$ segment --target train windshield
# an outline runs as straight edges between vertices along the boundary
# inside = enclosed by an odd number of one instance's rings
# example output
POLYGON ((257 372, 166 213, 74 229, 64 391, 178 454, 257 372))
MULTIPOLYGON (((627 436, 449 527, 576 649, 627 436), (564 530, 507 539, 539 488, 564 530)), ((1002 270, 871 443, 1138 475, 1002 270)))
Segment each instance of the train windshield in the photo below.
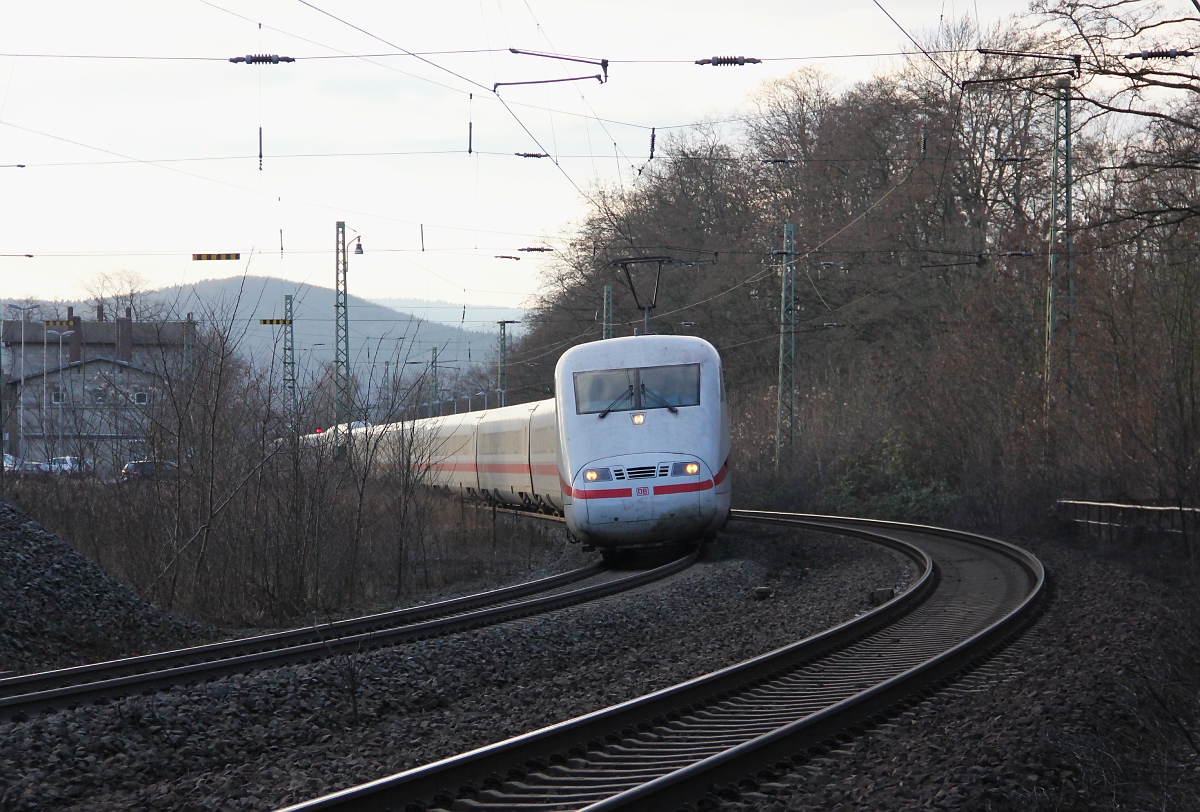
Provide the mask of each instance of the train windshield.
POLYGON ((664 408, 674 412, 679 407, 700 405, 700 364, 684 364, 665 366, 581 372, 573 373, 577 413, 605 415, 612 411, 625 411, 664 408))

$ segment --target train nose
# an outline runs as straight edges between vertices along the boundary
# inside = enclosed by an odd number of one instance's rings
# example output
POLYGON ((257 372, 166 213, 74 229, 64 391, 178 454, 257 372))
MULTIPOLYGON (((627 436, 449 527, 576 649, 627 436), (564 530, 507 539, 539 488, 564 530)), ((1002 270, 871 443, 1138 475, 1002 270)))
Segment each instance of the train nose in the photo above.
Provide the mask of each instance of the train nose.
POLYGON ((591 535, 625 541, 686 536, 707 526, 715 510, 712 473, 704 463, 695 456, 661 455, 631 455, 597 460, 585 467, 576 478, 578 484, 573 490, 576 521, 586 518, 586 530, 591 535), (584 511, 577 510, 581 501, 584 511))

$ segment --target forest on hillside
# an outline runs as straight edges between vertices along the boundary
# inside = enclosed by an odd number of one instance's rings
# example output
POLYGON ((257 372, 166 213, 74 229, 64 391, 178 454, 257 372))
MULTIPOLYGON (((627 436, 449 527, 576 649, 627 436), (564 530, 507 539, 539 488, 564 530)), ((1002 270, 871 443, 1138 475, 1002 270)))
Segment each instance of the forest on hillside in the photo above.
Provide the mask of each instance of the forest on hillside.
MULTIPOLYGON (((1171 54, 1194 40, 1195 22, 1147 3, 1040 1, 1036 15, 981 33, 968 21, 939 30, 893 72, 851 85, 813 67, 763 85, 754 98, 757 114, 737 122, 716 122, 659 136, 657 152, 632 183, 594 190, 589 216, 544 288, 510 359, 509 386, 526 399, 545 397, 553 364, 565 348, 600 337, 603 288, 613 288, 615 335, 630 335, 642 322, 619 259, 668 255, 651 329, 704 336, 722 352, 731 395, 739 501, 896 518, 949 519, 991 529, 1014 529, 1046 516, 1055 498, 1073 497, 1200 505, 1200 269, 1197 258, 1200 88, 1191 54, 1171 54), (795 439, 774 467, 784 224, 795 228, 795 439), (1068 107, 1072 193, 1069 223, 1063 210, 1068 107)), ((652 288, 656 263, 628 266, 643 302, 652 288)))

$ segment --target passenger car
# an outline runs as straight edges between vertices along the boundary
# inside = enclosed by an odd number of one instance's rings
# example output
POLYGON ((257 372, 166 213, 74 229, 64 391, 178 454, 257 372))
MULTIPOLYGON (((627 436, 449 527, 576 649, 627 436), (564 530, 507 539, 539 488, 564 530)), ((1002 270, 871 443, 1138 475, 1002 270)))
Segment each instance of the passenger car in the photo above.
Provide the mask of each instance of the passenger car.
POLYGON ((171 479, 180 477, 179 467, 174 463, 167 461, 142 460, 128 462, 122 469, 120 476, 122 481, 157 479, 171 479))
POLYGON ((71 456, 52 457, 48 462, 49 472, 54 475, 65 476, 80 476, 91 473, 94 469, 92 460, 71 456))

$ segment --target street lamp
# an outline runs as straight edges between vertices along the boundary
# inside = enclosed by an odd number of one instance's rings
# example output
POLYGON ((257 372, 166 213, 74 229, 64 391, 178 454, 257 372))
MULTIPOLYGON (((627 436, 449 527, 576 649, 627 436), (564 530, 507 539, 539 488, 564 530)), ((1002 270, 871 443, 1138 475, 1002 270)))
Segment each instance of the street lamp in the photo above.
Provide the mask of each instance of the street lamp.
POLYGON ((469 394, 457 398, 460 399, 464 399, 468 400, 468 412, 472 412, 472 405, 471 400, 472 396, 469 394))
POLYGON ((21 459, 25 458, 24 435, 24 397, 25 375, 25 325, 28 313, 38 308, 38 305, 30 305, 24 306, 9 304, 8 309, 21 312, 21 375, 18 405, 18 436, 21 459))
MULTIPOLYGON (((56 443, 56 453, 54 456, 61 454, 62 416, 62 402, 65 395, 65 386, 63 383, 62 366, 62 343, 64 338, 74 335, 74 330, 61 331, 49 330, 44 330, 45 334, 57 336, 59 345, 57 361, 58 367, 60 386, 59 412, 58 429, 58 437, 56 443)), ((43 372, 43 387, 45 391, 46 377, 46 371, 44 363, 43 372)))
POLYGON ((488 408, 488 391, 481 391, 474 394, 477 396, 482 396, 484 400, 484 410, 486 411, 488 408))

